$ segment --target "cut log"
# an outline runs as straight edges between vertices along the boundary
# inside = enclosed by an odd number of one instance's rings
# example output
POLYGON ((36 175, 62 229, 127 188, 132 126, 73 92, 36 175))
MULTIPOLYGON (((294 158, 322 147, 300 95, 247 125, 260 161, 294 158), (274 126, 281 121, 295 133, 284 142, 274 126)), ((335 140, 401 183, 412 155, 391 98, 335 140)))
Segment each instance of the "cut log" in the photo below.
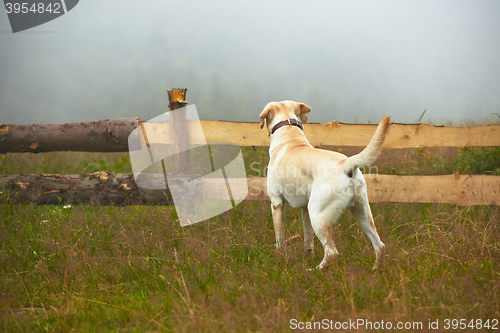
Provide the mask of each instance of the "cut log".
POLYGON ((128 205, 172 205, 172 199, 168 191, 160 190, 150 190, 139 188, 134 181, 133 174, 114 174, 101 171, 92 174, 72 175, 42 174, 20 175, 0 175, 0 189, 3 193, 0 197, 0 201, 14 203, 42 205, 74 204, 107 205, 123 206, 128 205))
POLYGON ((56 124, 37 124, 21 125, 5 124, 0 126, 0 153, 3 154, 10 152, 25 152, 38 153, 56 151, 75 151, 98 152, 124 152, 128 151, 128 138, 131 132, 139 125, 140 118, 125 118, 123 119, 102 120, 70 123, 56 124))

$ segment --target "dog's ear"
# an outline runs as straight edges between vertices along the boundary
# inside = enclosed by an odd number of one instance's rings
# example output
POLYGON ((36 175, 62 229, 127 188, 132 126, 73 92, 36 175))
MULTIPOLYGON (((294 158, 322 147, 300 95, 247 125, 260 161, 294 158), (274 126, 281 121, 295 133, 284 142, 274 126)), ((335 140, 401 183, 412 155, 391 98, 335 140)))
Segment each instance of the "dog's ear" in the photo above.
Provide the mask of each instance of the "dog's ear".
POLYGON ((296 109, 296 116, 300 118, 303 123, 307 123, 309 114, 310 114, 311 110, 311 108, 305 104, 303 103, 297 103, 299 107, 300 108, 296 109))
POLYGON ((271 112, 272 106, 269 104, 268 103, 262 112, 261 111, 260 118, 260 128, 262 129, 265 125, 265 119, 269 116, 270 110, 271 112))

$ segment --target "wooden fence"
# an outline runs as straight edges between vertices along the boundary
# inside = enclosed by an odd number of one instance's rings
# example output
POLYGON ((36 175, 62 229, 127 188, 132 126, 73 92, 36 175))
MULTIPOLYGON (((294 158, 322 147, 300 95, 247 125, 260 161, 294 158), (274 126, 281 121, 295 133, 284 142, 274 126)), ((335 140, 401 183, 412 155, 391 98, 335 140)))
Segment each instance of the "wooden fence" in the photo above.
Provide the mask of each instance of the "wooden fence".
MULTIPOLYGON (((141 126, 147 131, 149 143, 158 143, 173 144, 173 137, 170 123, 157 123, 141 122, 139 118, 118 119, 60 124, 0 125, 0 154, 12 152, 25 152, 38 153, 56 151, 121 152, 128 152, 128 137, 135 127, 141 126)), ((401 148, 478 146, 483 147, 500 146, 500 125, 464 127, 448 127, 423 124, 390 124, 384 147, 397 149, 401 148)), ((240 146, 269 146, 270 142, 266 130, 261 129, 257 123, 201 120, 202 133, 193 129, 194 122, 187 120, 189 143, 200 143, 230 142, 240 146)), ((361 125, 330 122, 328 123, 311 123, 305 125, 304 131, 311 144, 316 147, 327 146, 367 146, 378 125, 361 125)))
MULTIPOLYGON (((147 131, 149 144, 156 143, 172 144, 174 135, 169 123, 157 123, 141 122, 139 118, 120 119, 62 124, 0 125, 0 153, 26 152, 37 153, 59 151, 128 152, 128 138, 133 129, 140 126, 147 131)), ((131 174, 115 174, 101 172, 90 175, 0 175, 0 188, 4 189, 0 201, 8 197, 11 202, 45 204, 80 204, 111 205, 148 204, 168 205, 172 203, 169 191, 147 190, 137 187, 131 174)), ((464 206, 479 205, 500 205, 500 176, 484 175, 464 175, 459 173, 451 175, 428 176, 386 175, 364 175, 367 181, 369 198, 372 203, 387 202, 410 202, 414 203, 437 202, 464 206)), ((391 124, 384 148, 397 148, 485 146, 500 146, 500 126, 444 127, 421 124, 391 124)), ((190 143, 204 143, 229 142, 241 146, 270 146, 266 130, 261 130, 258 123, 215 121, 201 121, 203 133, 193 130, 192 122, 187 120, 186 127, 190 143)), ((330 122, 319 124, 306 124, 304 131, 311 144, 317 147, 326 146, 367 146, 378 125, 358 125, 330 122)), ((249 192, 246 200, 267 200, 265 177, 241 179, 247 183, 249 192)), ((226 183, 220 179, 204 179, 202 185, 206 199, 220 199, 217 195, 226 189, 226 183)))

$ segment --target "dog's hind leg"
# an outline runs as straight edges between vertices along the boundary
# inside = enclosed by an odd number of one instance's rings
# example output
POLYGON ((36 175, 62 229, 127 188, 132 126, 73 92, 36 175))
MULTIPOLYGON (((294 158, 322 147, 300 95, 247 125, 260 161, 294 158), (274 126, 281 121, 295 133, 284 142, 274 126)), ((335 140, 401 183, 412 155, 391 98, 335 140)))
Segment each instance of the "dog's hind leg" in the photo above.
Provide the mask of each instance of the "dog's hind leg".
POLYGON ((302 217, 304 233, 304 246, 305 250, 308 254, 312 254, 314 251, 314 231, 311 225, 309 214, 307 207, 302 207, 302 217))
MULTIPOLYGON (((371 211, 368 200, 367 194, 365 189, 364 193, 359 193, 356 198, 354 206, 355 207, 349 208, 359 224, 370 240, 374 248, 376 255, 376 262, 373 268, 375 270, 383 263, 385 246, 381 240, 376 229, 371 211)), ((366 184, 365 187, 366 190, 366 184)))
POLYGON ((332 264, 335 258, 339 253, 333 241, 332 232, 332 227, 337 221, 342 211, 342 207, 337 204, 332 204, 322 210, 317 209, 317 207, 308 207, 312 227, 316 235, 322 244, 324 251, 324 256, 322 262, 315 268, 322 269, 332 264))

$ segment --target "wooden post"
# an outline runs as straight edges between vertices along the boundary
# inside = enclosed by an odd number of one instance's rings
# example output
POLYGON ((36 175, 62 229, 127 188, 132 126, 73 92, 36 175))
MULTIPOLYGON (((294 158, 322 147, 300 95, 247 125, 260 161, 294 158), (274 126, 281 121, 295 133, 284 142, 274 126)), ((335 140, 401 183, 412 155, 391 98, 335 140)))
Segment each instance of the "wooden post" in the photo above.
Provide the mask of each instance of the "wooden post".
POLYGON ((189 141, 187 125, 186 111, 185 106, 189 103, 185 100, 187 88, 168 89, 169 104, 169 108, 171 111, 171 116, 170 120, 172 127, 174 130, 174 136, 177 154, 175 163, 177 167, 177 172, 180 174, 190 174, 190 164, 189 141))

